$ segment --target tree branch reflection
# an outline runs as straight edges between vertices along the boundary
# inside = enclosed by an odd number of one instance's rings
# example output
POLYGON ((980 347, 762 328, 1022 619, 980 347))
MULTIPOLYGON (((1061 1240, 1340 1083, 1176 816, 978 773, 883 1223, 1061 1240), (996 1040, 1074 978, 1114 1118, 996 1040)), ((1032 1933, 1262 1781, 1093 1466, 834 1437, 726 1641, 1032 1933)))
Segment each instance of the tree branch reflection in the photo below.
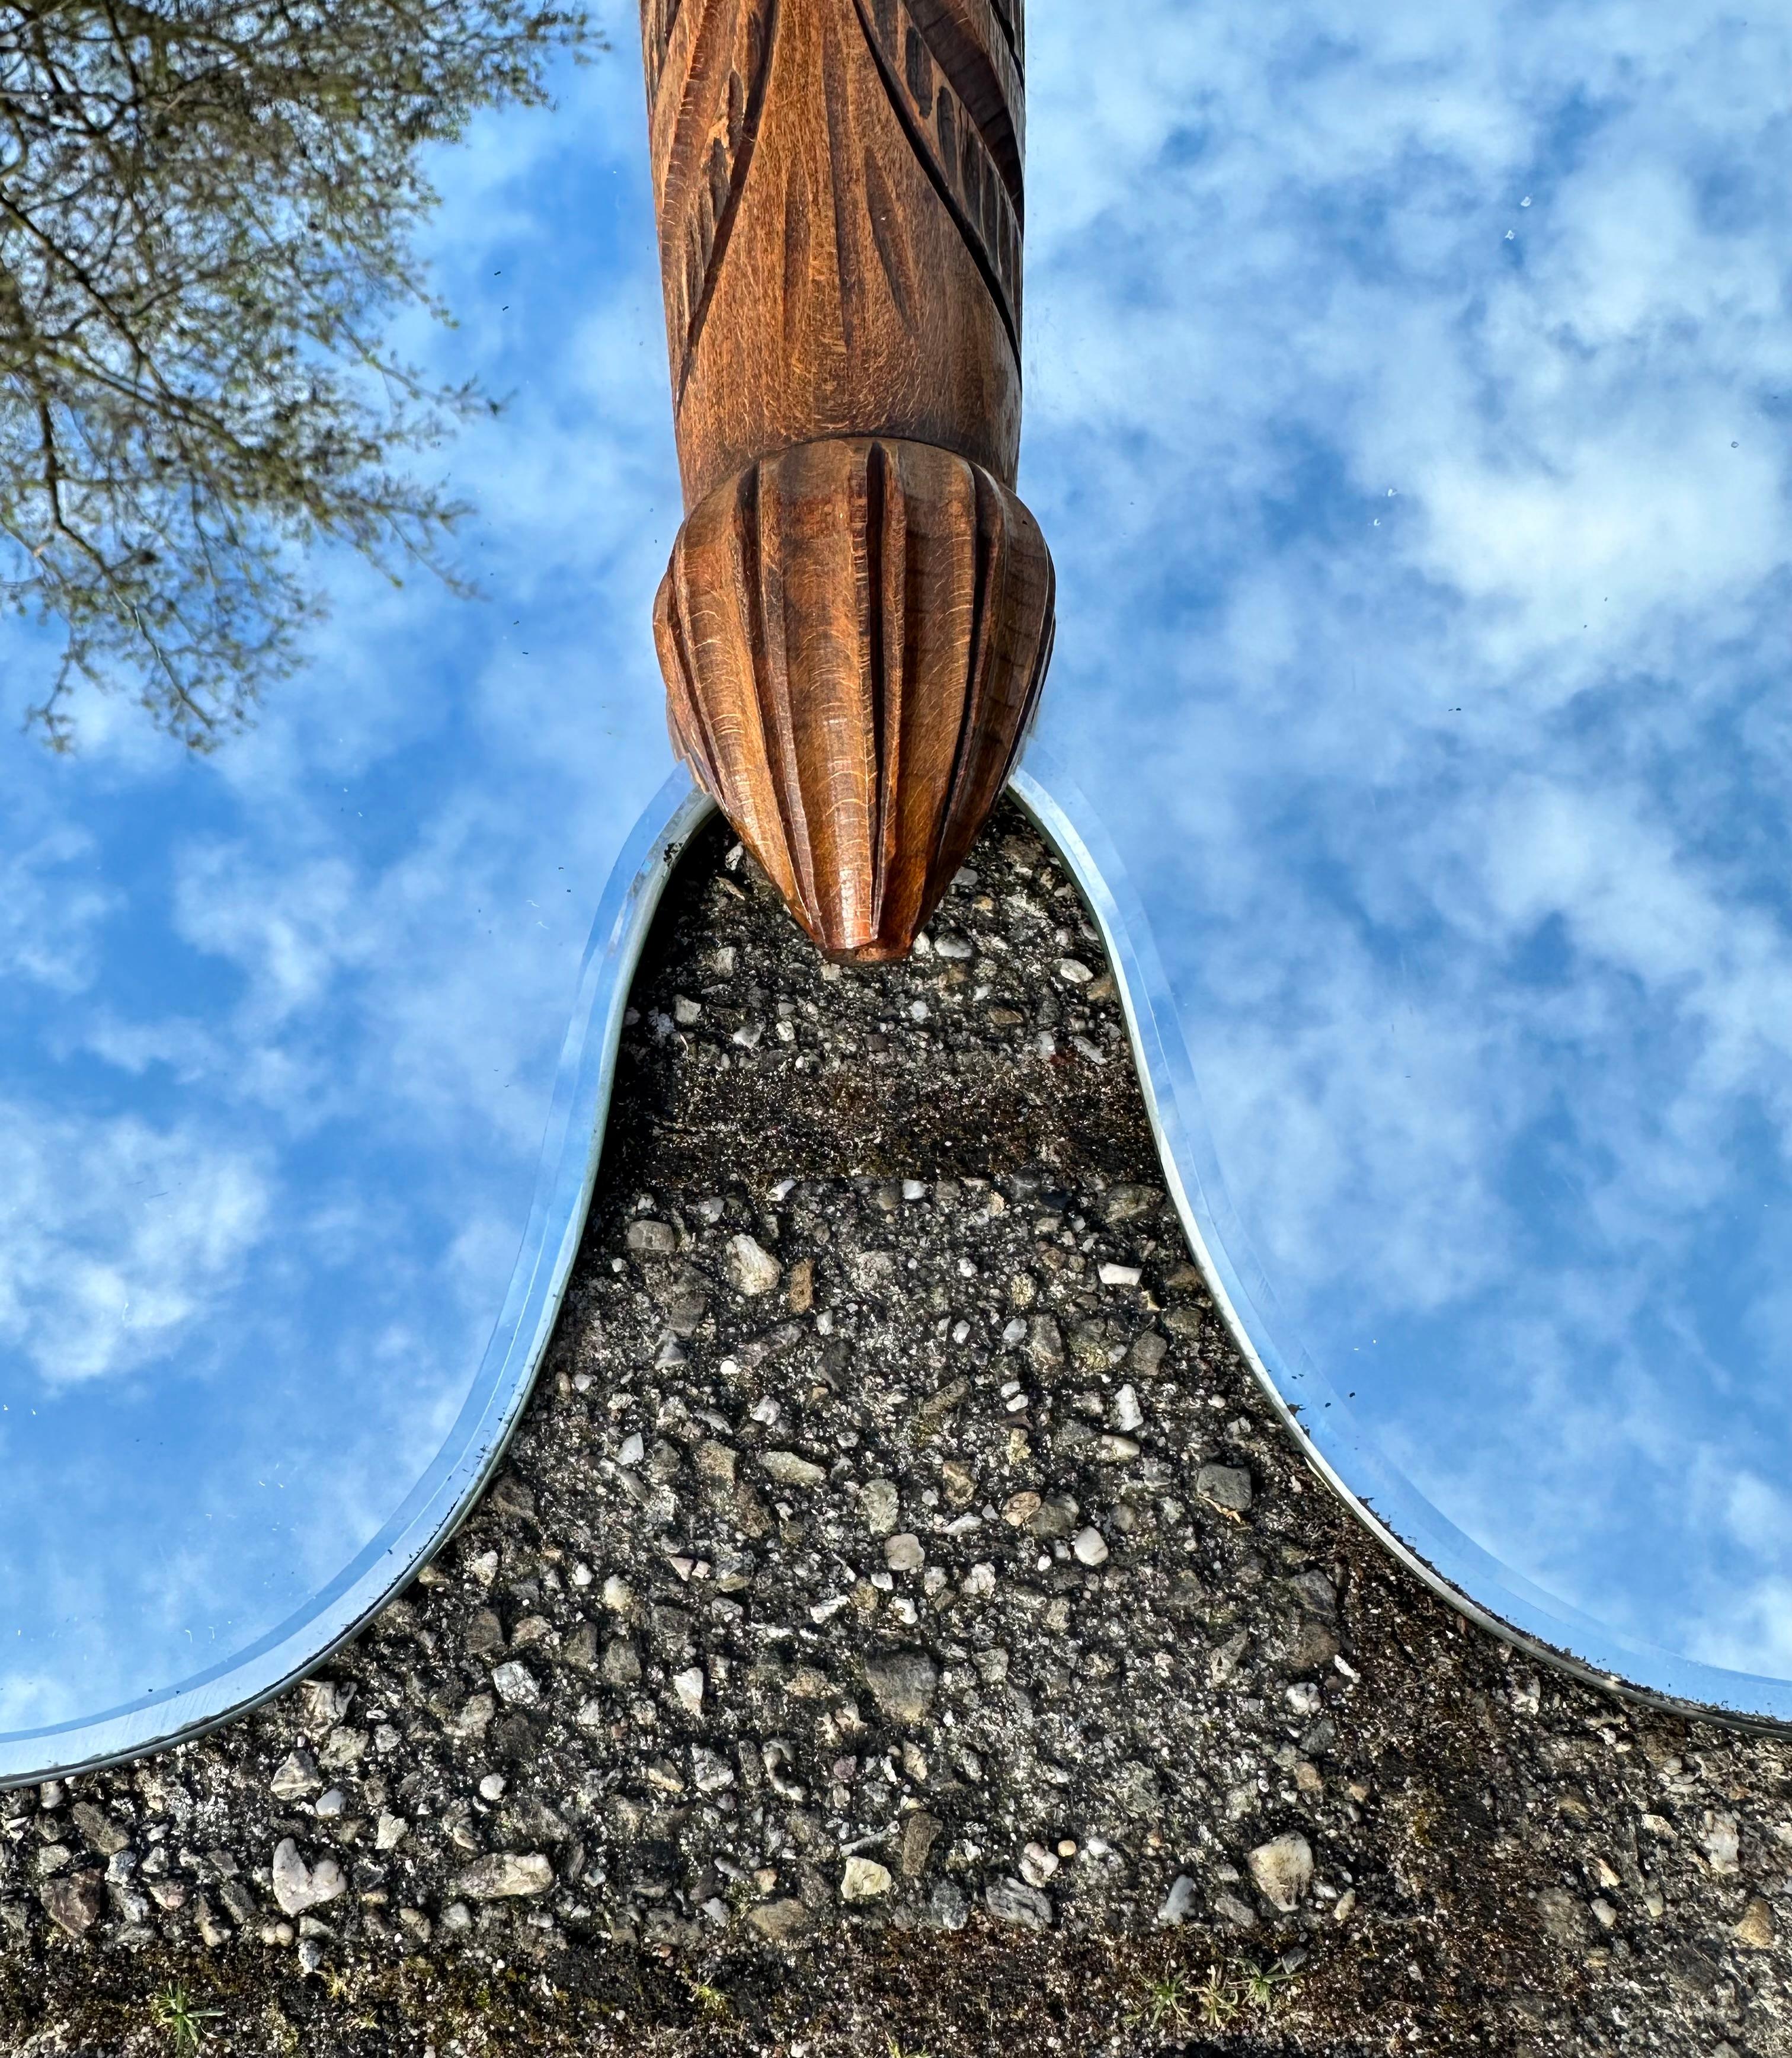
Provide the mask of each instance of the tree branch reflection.
POLYGON ((161 728, 200 751, 242 726, 267 687, 296 669, 302 630, 323 608, 301 558, 320 539, 346 542, 396 582, 420 567, 464 590, 441 552, 465 505, 406 471, 405 458, 437 447, 457 421, 494 405, 474 384, 437 386, 388 346, 389 318, 406 304, 449 320, 411 246, 437 197, 421 165, 427 146, 459 140, 475 113, 502 104, 545 105, 546 65, 558 50, 589 51, 598 42, 581 9, 507 0, 41 0, 0 10, 0 598, 61 640, 50 680, 28 718, 56 749, 71 745, 76 688, 131 692, 161 728))

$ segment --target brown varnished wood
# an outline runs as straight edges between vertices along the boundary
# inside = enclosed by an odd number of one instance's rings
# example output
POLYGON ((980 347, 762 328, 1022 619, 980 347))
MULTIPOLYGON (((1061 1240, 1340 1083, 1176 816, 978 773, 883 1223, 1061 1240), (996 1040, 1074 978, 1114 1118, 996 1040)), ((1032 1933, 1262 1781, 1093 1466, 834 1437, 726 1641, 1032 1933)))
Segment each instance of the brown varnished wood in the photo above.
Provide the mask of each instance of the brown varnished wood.
POLYGON ((723 483, 694 509, 681 530, 655 610, 675 742, 819 944, 832 955, 901 956, 964 859, 1007 778, 1046 667, 1053 618, 1053 569, 1037 525, 1017 496, 981 467, 938 447, 891 439, 831 439, 781 451, 723 483))
POLYGON ((1038 528, 1013 493, 1020 430, 1024 55, 1020 0, 642 0, 643 38, 671 377, 686 514, 655 612, 675 741, 822 948, 835 956, 901 956, 957 870, 1008 774, 1043 676, 1053 630, 1053 567, 1038 528))

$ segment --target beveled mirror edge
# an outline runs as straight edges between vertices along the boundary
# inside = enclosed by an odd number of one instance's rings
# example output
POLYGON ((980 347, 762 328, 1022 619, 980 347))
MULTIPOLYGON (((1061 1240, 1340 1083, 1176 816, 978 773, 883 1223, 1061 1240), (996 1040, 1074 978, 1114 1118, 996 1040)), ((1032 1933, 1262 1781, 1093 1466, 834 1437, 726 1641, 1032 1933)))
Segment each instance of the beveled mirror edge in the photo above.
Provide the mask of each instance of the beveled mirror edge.
POLYGON ((285 1691, 354 1636, 447 1544, 502 1462, 553 1331, 589 1210, 605 1138, 623 1018, 635 970, 662 896, 688 842, 715 810, 680 765, 664 781, 624 842, 605 885, 581 967, 576 1000, 561 1047, 529 1221, 502 1311, 465 1404, 435 1460, 385 1528, 307 1608, 231 1659, 184 1686, 98 1718, 0 1737, 0 1789, 89 1771, 194 1738, 285 1691))
MULTIPOLYGON (((1446 1520, 1390 1461, 1316 1366, 1285 1357, 1273 1338, 1273 1297, 1231 1209, 1213 1156, 1197 1081, 1143 905, 1095 812, 1049 746, 1032 741, 1009 789, 1068 868, 1100 930, 1120 994, 1141 1089, 1172 1201, 1214 1301, 1248 1366, 1306 1461, 1383 1547, 1463 1616, 1544 1665, 1645 1706, 1771 1733, 1792 1730, 1792 1683, 1712 1667, 1620 1639, 1513 1575, 1446 1520)), ((90 1770, 194 1738, 287 1690, 354 1636, 448 1543, 502 1462, 552 1333, 586 1218, 604 1143, 623 1016, 633 975, 659 904, 687 844, 715 809, 681 765, 669 774, 622 845, 601 900, 560 1061, 531 1213, 505 1302, 468 1400, 435 1462, 393 1520, 306 1613, 196 1681, 144 1703, 69 1726, 0 1737, 0 1789, 90 1770)))
POLYGON ((1172 1202, 1216 1306, 1252 1373, 1307 1462, 1377 1540, 1454 1610, 1540 1663, 1646 1706, 1772 1734, 1792 1731, 1792 1683, 1712 1666, 1619 1637, 1506 1567, 1449 1521, 1391 1461, 1316 1365, 1278 1345, 1274 1295, 1228 1200, 1215 1158, 1195 1070, 1143 904, 1096 812, 1049 745, 1031 741, 1009 789, 1070 871, 1100 932, 1121 998, 1142 1092, 1172 1202))

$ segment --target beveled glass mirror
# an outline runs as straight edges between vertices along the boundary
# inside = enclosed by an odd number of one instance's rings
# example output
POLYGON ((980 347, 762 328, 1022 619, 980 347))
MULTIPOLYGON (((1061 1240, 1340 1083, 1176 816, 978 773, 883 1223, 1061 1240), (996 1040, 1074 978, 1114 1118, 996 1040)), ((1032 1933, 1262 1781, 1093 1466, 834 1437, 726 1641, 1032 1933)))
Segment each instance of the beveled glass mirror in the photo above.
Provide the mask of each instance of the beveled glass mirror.
MULTIPOLYGON (((1206 10, 1163 0, 1103 23, 1037 0, 1029 22, 1025 491, 1057 563, 1058 642, 1019 792, 1076 870, 1116 952, 1179 1200, 1246 1345, 1342 1491, 1433 1576, 1517 1634, 1647 1690, 1764 1718, 1792 1717, 1786 1144, 1792 919, 1786 892, 1789 336, 1783 116, 1792 94, 1787 26, 1707 9, 1206 10)), ((54 668, 54 640, 23 622, 5 630, 0 983, 0 1778, 92 1762, 203 1724, 303 1670, 434 1548, 484 1474, 526 1389, 578 1230, 607 1088, 606 1043, 658 882, 700 807, 672 770, 648 611, 680 517, 640 75, 627 50, 557 77, 557 111, 492 113, 431 165, 444 197, 426 250, 462 328, 400 332, 433 376, 478 376, 507 407, 462 427, 434 460, 476 508, 456 546, 478 599, 323 558, 333 614, 247 732, 195 758, 121 697, 75 697, 70 753, 19 724, 54 668)))

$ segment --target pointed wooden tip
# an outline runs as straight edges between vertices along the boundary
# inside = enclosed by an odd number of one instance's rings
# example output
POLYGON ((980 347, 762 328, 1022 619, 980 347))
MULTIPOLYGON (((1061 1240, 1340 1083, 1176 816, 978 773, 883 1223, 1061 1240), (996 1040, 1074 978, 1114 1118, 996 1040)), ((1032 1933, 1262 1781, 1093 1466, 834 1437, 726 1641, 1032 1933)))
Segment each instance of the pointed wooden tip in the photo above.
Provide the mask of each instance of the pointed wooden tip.
POLYGON ((654 619, 674 744, 824 954, 834 959, 876 963, 904 957, 963 862, 1007 779, 1031 718, 1049 658, 1054 619, 1053 562, 1036 522, 1017 496, 977 464, 930 445, 886 437, 807 443, 759 461, 712 491, 686 518, 657 597, 654 619))

